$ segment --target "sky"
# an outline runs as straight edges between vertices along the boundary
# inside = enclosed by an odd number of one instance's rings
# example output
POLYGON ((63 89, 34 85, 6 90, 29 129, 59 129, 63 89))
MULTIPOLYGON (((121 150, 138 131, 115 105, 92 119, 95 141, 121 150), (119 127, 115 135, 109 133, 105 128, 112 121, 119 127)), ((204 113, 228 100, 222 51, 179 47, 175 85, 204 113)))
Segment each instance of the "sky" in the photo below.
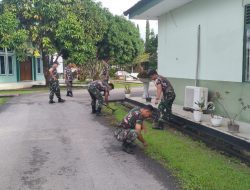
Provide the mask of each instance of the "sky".
MULTIPOLYGON (((139 1, 140 0, 94 0, 97 2, 101 2, 103 6, 104 7, 109 9, 111 13, 115 14, 116 15, 123 15, 123 12, 127 10, 139 1)), ((130 20, 136 24, 139 24, 141 35, 142 38, 145 39, 145 33, 146 21, 130 20)), ((158 25, 157 21, 150 21, 150 26, 153 30, 154 28, 155 33, 158 33, 158 25)))

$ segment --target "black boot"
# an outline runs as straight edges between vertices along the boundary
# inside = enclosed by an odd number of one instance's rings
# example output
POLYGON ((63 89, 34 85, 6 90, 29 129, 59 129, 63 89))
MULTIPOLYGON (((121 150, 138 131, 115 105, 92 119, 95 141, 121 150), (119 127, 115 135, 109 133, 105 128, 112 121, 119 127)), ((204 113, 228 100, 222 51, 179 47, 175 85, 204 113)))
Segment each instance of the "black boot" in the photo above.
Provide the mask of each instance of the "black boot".
POLYGON ((51 101, 50 99, 49 104, 54 104, 56 102, 52 100, 51 101))
POLYGON ((101 112, 101 108, 98 108, 96 111, 96 115, 98 116, 102 116, 101 112))
POLYGON ((165 129, 164 128, 164 121, 160 119, 159 121, 154 123, 152 129, 161 130, 165 129))
POLYGON ((67 95, 65 96, 70 96, 69 93, 69 91, 67 91, 67 95))
POLYGON ((58 101, 58 103, 64 103, 66 101, 63 99, 59 98, 58 101))
POLYGON ((93 106, 92 104, 92 114, 95 114, 96 112, 96 106, 93 106))
POLYGON ((127 153, 130 154, 134 154, 134 152, 131 145, 129 144, 131 143, 123 142, 122 146, 122 150, 127 153))

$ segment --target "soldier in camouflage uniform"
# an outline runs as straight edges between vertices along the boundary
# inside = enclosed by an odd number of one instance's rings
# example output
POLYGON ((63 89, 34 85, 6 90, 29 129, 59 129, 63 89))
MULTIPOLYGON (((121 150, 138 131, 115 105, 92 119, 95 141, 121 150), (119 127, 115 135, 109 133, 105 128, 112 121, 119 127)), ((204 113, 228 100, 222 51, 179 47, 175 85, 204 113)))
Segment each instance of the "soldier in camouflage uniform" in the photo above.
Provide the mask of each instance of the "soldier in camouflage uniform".
POLYGON ((139 109, 138 107, 137 107, 131 110, 124 118, 114 133, 115 136, 118 141, 123 142, 122 146, 124 151, 130 154, 134 153, 133 152, 133 142, 137 139, 141 142, 142 142, 146 148, 147 144, 143 137, 141 132, 146 130, 144 123, 143 124, 144 119, 151 117, 154 109, 151 105, 147 105, 139 109))
POLYGON ((164 121, 168 121, 171 119, 172 111, 172 105, 175 99, 176 95, 174 89, 169 80, 159 75, 158 74, 155 70, 149 70, 148 74, 151 78, 151 79, 155 81, 155 83, 157 90, 156 98, 155 102, 156 106, 159 102, 159 100, 161 100, 159 105, 158 108, 160 112, 158 122, 158 127, 156 124, 155 128, 158 129, 162 129, 162 122, 164 121))
POLYGON ((58 63, 56 62, 54 62, 52 68, 49 69, 50 79, 49 78, 50 92, 49 99, 50 99, 49 103, 52 104, 56 102, 53 101, 54 95, 55 93, 58 99, 58 102, 61 103, 65 102, 66 101, 62 99, 60 93, 59 81, 58 80, 59 76, 57 72, 58 63))
POLYGON ((101 91, 102 92, 104 92, 105 100, 106 104, 108 104, 108 100, 109 92, 110 90, 114 89, 114 85, 112 83, 106 84, 105 82, 98 80, 90 83, 88 87, 88 91, 91 97, 92 101, 91 103, 92 107, 92 111, 93 115, 95 113, 99 116, 101 113, 102 106, 104 103, 104 102, 101 91))
POLYGON ((65 69, 65 82, 67 86, 67 95, 65 96, 73 97, 72 88, 73 76, 71 68, 72 68, 72 64, 68 64, 68 65, 65 69))
POLYGON ((109 80, 109 73, 110 67, 107 62, 103 62, 104 66, 100 76, 100 78, 104 83, 108 84, 109 80))

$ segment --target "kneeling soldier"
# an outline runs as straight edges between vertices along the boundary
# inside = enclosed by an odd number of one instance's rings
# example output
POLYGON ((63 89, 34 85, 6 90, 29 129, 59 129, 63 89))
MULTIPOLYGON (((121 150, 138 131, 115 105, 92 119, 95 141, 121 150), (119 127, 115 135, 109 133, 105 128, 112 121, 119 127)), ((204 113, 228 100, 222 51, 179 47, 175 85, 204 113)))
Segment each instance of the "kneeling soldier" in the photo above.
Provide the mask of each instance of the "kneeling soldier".
POLYGON ((102 92, 104 92, 105 99, 105 103, 108 104, 108 101, 109 91, 114 89, 114 85, 112 83, 106 84, 105 82, 98 80, 90 83, 88 87, 88 91, 91 97, 92 101, 91 103, 92 107, 92 111, 93 115, 95 112, 98 116, 102 114, 101 113, 102 106, 104 103, 104 102, 101 91, 102 92))
POLYGON ((155 81, 155 83, 157 90, 155 104, 157 105, 159 102, 160 99, 160 103, 158 107, 160 114, 157 125, 159 125, 154 127, 156 129, 162 129, 162 122, 164 121, 168 121, 171 119, 172 111, 172 105, 175 99, 176 95, 174 91, 174 89, 169 80, 159 75, 158 74, 155 70, 150 70, 149 69, 148 74, 151 78, 151 79, 155 81))
POLYGON ((143 143, 144 147, 148 146, 142 135, 142 131, 146 131, 146 128, 143 122, 145 118, 149 118, 151 117, 154 110, 154 109, 151 105, 147 105, 139 109, 138 107, 137 107, 131 110, 124 118, 117 129, 115 131, 115 136, 118 141, 123 142, 122 146, 124 151, 130 154, 133 154, 133 142, 137 139, 141 142, 143 143))

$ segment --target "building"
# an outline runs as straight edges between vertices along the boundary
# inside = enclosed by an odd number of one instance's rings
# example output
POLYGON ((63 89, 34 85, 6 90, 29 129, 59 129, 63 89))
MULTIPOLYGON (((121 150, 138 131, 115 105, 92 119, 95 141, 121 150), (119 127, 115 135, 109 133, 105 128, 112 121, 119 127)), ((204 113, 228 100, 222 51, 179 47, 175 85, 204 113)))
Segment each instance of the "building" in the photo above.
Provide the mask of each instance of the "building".
POLYGON ((37 84, 44 83, 43 63, 42 62, 41 58, 29 57, 24 61, 21 62, 17 60, 17 58, 13 50, 5 48, 0 48, 0 86, 2 83, 2 85, 7 83, 12 84, 10 83, 27 82, 37 82, 37 84))
MULTIPOLYGON (((176 103, 180 105, 184 103, 185 86, 194 86, 197 81, 199 86, 208 88, 210 92, 222 92, 228 91, 231 93, 225 96, 225 104, 231 113, 237 113, 241 106, 237 100, 242 97, 246 103, 250 104, 250 9, 250 0, 142 0, 125 12, 131 19, 158 20, 159 30, 158 70, 161 75, 168 77, 173 84, 177 94, 176 103)), ((242 112, 240 120, 250 123, 250 111, 242 112)))

